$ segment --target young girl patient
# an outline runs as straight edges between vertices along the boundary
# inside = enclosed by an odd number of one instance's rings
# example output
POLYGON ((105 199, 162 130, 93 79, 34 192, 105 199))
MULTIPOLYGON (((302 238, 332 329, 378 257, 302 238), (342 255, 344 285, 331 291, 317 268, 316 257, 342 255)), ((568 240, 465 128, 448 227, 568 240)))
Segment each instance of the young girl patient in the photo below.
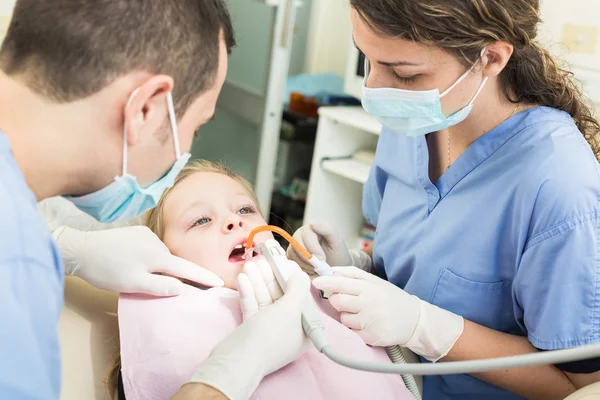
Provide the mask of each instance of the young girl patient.
MULTIPOLYGON (((147 226, 157 234, 173 254, 193 262, 215 273, 225 281, 225 287, 203 290, 187 285, 183 295, 169 298, 153 298, 141 295, 121 295, 119 302, 119 321, 121 345, 121 374, 124 391, 119 397, 125 396, 128 400, 161 400, 170 398, 189 378, 196 368, 219 342, 243 321, 237 293, 237 278, 244 266, 243 247, 251 230, 266 223, 258 209, 255 195, 250 185, 243 179, 221 165, 205 161, 198 161, 183 169, 172 188, 166 191, 157 206, 147 216, 147 226)), ((400 376, 356 371, 337 365, 311 347, 300 359, 265 378, 254 394, 253 399, 412 399, 400 376)), ((337 314, 330 307, 322 316, 329 340, 338 352, 364 361, 390 363, 384 349, 367 347, 359 337, 336 320, 337 314)), ((273 237, 268 233, 260 233, 255 238, 255 244, 273 237)), ((313 294, 314 300, 322 310, 329 304, 313 294)))

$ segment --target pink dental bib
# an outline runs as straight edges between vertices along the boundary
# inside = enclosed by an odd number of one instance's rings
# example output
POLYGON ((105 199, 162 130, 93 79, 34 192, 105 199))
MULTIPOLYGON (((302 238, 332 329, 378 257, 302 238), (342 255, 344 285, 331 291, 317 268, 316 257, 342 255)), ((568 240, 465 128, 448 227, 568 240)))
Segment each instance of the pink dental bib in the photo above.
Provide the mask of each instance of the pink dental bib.
MULTIPOLYGON (((122 377, 127 400, 165 400, 171 398, 190 377, 201 362, 206 359, 213 348, 243 321, 237 292, 220 288, 201 290, 186 285, 186 291, 178 297, 156 298, 140 295, 121 294, 119 301, 119 322, 121 346, 122 377)), ((399 375, 386 375, 353 370, 338 365, 312 348, 300 358, 286 367, 268 376, 261 383, 251 399, 319 400, 350 399, 413 399, 399 375)), ((322 316, 330 342, 338 352, 350 357, 372 362, 391 363, 383 348, 375 348, 365 345, 360 337, 335 320, 337 313, 326 301, 319 298, 314 291, 313 297, 323 312, 322 316)))

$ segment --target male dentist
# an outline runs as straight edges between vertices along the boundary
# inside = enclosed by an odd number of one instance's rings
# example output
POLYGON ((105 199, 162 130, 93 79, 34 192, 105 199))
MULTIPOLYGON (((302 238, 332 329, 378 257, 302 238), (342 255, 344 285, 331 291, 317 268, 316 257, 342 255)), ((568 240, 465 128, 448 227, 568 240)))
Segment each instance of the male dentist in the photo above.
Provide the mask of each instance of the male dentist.
MULTIPOLYGON (((230 17, 222 0, 18 0, 0 54, 0 305, 0 399, 58 399, 60 390, 60 359, 57 324, 63 301, 63 268, 57 247, 35 205, 39 200, 61 195, 102 223, 133 217, 153 206, 187 161, 194 131, 213 117, 217 97, 226 76, 228 52, 234 44, 230 17)), ((215 350, 176 398, 240 398, 249 396, 263 376, 295 359, 305 340, 300 325, 300 307, 307 293, 307 279, 298 272, 291 281, 288 294, 250 318, 215 350), (276 333, 286 324, 296 324, 295 335, 276 333), (257 349, 241 357, 244 348, 257 349), (274 330, 273 337, 263 333, 274 330)), ((181 287, 176 279, 151 274, 159 271, 210 285, 221 285, 219 279, 198 267, 176 259, 146 230, 140 227, 86 234, 65 228, 54 233, 58 240, 76 246, 79 256, 67 262, 68 271, 99 287, 119 291, 139 291, 161 295, 177 294, 181 287)))

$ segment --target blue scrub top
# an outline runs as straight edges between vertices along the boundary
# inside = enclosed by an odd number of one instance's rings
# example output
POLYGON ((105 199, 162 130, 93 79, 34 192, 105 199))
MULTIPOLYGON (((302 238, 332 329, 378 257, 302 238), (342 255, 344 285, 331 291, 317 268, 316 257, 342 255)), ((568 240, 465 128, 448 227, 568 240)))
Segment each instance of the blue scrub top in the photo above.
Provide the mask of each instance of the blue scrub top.
MULTIPOLYGON (((376 227, 373 258, 378 273, 408 292, 474 322, 499 331, 527 337, 534 347, 546 350, 573 347, 600 341, 599 250, 599 220, 600 176, 594 155, 568 114, 551 108, 537 107, 519 113, 475 141, 434 184, 428 176, 428 148, 424 137, 412 138, 383 129, 379 141, 374 164, 364 189, 363 210, 368 222, 376 227)), ((516 399, 520 397, 467 375, 424 377, 424 399, 516 399)))
POLYGON ((59 399, 61 369, 58 332, 58 321, 63 301, 63 269, 58 251, 47 226, 37 209, 35 196, 28 187, 22 174, 13 157, 8 139, 0 132, 0 399, 59 399))

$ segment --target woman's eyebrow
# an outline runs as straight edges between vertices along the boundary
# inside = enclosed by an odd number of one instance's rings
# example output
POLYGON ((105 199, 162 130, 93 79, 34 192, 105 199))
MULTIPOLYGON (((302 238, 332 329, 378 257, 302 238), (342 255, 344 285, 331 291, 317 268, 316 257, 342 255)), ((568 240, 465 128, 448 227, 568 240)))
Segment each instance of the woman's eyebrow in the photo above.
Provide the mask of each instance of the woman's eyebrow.
MULTIPOLYGON (((404 60, 398 60, 396 61, 376 61, 378 64, 389 67, 404 66, 419 66, 423 64, 404 60)), ((360 51, 362 52, 354 40, 354 38, 352 38, 354 46, 360 51)))

